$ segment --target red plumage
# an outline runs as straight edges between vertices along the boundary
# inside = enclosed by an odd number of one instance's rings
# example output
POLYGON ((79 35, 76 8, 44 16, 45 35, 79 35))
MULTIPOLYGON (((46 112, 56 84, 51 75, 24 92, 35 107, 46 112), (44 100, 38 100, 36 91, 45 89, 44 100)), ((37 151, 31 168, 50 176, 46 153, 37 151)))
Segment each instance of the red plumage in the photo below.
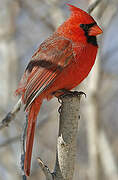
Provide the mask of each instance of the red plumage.
POLYGON ((51 99, 54 95, 58 97, 58 90, 65 89, 70 90, 75 87, 83 81, 87 76, 94 64, 97 52, 98 47, 96 39, 96 35, 103 33, 92 17, 82 10, 69 4, 71 12, 71 16, 58 28, 56 32, 41 44, 36 52, 32 57, 27 67, 19 85, 18 89, 16 90, 16 94, 22 94, 22 100, 25 105, 25 109, 28 114, 28 123, 26 143, 26 149, 24 165, 24 170, 26 175, 29 176, 30 172, 30 169, 32 150, 36 119, 42 103, 43 99, 51 99))

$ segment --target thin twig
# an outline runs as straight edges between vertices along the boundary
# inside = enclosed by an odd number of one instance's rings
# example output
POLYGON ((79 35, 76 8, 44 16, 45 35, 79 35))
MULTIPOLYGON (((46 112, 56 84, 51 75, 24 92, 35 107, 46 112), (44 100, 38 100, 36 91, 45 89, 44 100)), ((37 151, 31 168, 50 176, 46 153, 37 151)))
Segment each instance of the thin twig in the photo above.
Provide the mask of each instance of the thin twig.
POLYGON ((28 118, 26 114, 26 121, 24 125, 23 133, 21 137, 21 167, 22 175, 22 179, 25 180, 27 179, 24 172, 24 166, 25 152, 25 144, 26 134, 28 122, 28 118))
POLYGON ((13 108, 5 117, 0 123, 0 130, 8 126, 10 122, 14 119, 18 111, 19 113, 21 106, 22 102, 21 98, 20 98, 13 108))
MULTIPOLYGON (((21 140, 21 135, 16 136, 11 138, 9 138, 0 144, 0 148, 4 147, 8 145, 21 140)), ((39 130, 43 128, 46 124, 48 121, 48 119, 51 115, 52 117, 52 115, 54 112, 55 111, 51 111, 51 114, 50 112, 48 118, 46 117, 48 116, 43 116, 45 117, 41 119, 41 122, 40 120, 36 128, 36 133, 38 129, 38 133, 39 131, 39 130)), ((52 120, 51 118, 50 120, 52 120)))
POLYGON ((44 163, 40 158, 39 156, 38 159, 37 159, 40 166, 46 177, 46 180, 53 180, 54 179, 53 176, 54 178, 53 173, 51 173, 48 167, 46 167, 48 166, 44 164, 44 163))

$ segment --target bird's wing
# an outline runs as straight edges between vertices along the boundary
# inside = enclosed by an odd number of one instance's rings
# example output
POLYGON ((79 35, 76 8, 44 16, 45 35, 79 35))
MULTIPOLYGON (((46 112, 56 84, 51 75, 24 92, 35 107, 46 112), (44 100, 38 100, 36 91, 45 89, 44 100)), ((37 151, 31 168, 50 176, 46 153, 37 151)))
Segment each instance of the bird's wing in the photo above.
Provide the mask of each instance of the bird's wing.
POLYGON ((51 84, 66 66, 69 65, 74 58, 73 50, 71 41, 63 37, 62 37, 55 34, 42 43, 34 55, 33 55, 31 60, 26 68, 25 72, 18 89, 17 88, 16 93, 20 94, 20 92, 23 96, 23 100, 26 105, 25 109, 26 108, 33 102, 35 98, 50 86, 51 84))

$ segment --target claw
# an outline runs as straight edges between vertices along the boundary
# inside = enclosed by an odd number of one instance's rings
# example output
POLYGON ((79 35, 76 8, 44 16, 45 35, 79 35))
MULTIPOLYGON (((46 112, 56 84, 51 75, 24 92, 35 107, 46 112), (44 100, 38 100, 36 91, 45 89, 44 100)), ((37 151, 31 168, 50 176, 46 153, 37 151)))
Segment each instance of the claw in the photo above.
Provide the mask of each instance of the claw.
MULTIPOLYGON (((67 95, 74 96, 76 95, 76 96, 81 96, 81 95, 84 95, 86 99, 86 94, 84 92, 81 91, 79 92, 78 91, 69 91, 69 90, 66 90, 64 89, 62 90, 63 93, 65 93, 59 96, 58 100, 60 100, 63 97, 67 96, 67 95)), ((59 102, 60 102, 60 101, 59 102)))
POLYGON ((73 94, 78 96, 83 95, 85 96, 86 99, 86 93, 82 92, 84 91, 81 91, 77 92, 79 91, 74 91, 73 94))
POLYGON ((59 114, 61 113, 61 107, 62 109, 61 105, 58 110, 59 114))
POLYGON ((62 95, 58 97, 58 101, 61 105, 62 104, 62 100, 61 99, 62 95))

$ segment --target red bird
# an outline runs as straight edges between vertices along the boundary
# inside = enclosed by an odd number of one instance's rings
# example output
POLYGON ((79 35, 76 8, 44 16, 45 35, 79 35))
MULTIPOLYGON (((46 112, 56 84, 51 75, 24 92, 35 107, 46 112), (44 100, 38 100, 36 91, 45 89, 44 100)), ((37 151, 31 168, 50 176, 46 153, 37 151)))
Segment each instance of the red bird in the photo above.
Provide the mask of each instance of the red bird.
POLYGON ((48 100, 55 96, 58 97, 61 91, 63 94, 63 89, 67 90, 71 90, 79 84, 86 78, 94 64, 98 48, 96 37, 97 35, 102 33, 102 31, 99 27, 95 21, 91 16, 81 9, 69 4, 71 12, 71 16, 48 38, 40 45, 38 49, 32 57, 28 65, 20 82, 18 89, 16 90, 16 94, 22 95, 22 101, 25 105, 25 109, 28 115, 28 122, 26 142, 26 150, 24 164, 24 171, 27 176, 29 176, 30 172, 31 159, 35 128, 36 120, 38 114, 42 103, 43 99, 47 99, 48 100))

